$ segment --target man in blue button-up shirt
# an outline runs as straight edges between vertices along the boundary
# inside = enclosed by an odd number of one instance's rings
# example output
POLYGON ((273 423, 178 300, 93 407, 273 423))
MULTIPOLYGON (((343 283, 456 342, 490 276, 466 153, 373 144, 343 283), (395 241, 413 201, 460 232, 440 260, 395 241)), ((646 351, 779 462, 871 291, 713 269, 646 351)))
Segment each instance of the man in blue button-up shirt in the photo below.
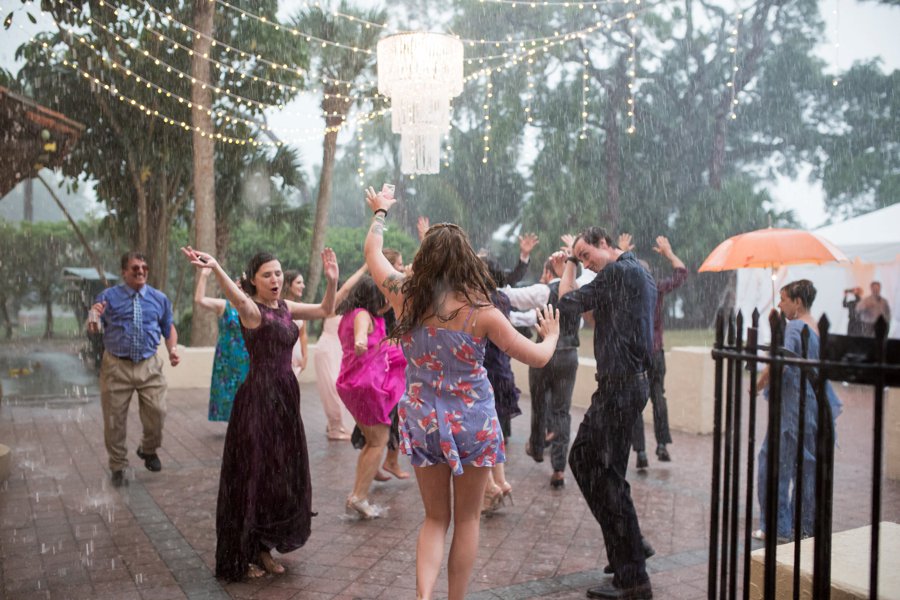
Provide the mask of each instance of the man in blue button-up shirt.
POLYGON ((653 337, 653 316, 658 292, 652 278, 631 253, 620 250, 605 230, 599 227, 591 227, 576 237, 572 257, 553 255, 557 271, 563 268, 559 289, 559 309, 561 315, 591 312, 595 326, 594 341, 598 385, 572 446, 569 458, 570 468, 591 510, 601 527, 613 578, 587 590, 588 598, 620 598, 639 599, 652 598, 652 591, 645 565, 645 552, 638 520, 625 477, 634 424, 647 402, 649 391, 647 371, 651 365, 653 337), (578 262, 598 274, 592 281, 576 289, 575 274, 578 262))
POLYGON ((125 484, 124 470, 128 464, 126 444, 126 427, 128 410, 132 394, 137 391, 143 434, 137 453, 150 471, 160 471, 161 464, 156 452, 162 442, 162 432, 166 411, 166 381, 162 372, 163 364, 157 353, 160 338, 164 336, 171 366, 176 366, 180 360, 171 302, 163 293, 147 284, 148 267, 144 256, 137 252, 128 252, 121 259, 123 283, 105 290, 96 297, 88 323, 89 331, 96 332, 102 327, 105 350, 100 371, 101 399, 104 422, 104 433, 113 485, 118 486, 125 484))

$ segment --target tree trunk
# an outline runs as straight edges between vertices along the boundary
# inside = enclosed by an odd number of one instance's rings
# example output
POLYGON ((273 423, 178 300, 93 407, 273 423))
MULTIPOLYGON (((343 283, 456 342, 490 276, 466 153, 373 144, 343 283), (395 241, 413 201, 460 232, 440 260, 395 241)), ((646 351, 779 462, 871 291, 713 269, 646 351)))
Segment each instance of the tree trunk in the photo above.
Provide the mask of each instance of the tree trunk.
POLYGON ((7 295, 0 293, 0 316, 3 319, 5 327, 5 335, 6 339, 11 339, 13 331, 12 323, 7 306, 7 295))
POLYGON ((326 96, 321 105, 326 116, 325 120, 327 129, 323 143, 323 158, 318 187, 315 216, 307 281, 307 289, 311 290, 310 302, 314 301, 317 296, 322 270, 321 253, 324 247, 331 196, 332 181, 336 152, 336 146, 338 131, 335 129, 343 123, 349 110, 349 100, 344 97, 335 97, 340 91, 339 87, 326 86, 324 91, 326 96))
MULTIPOLYGON (((193 10, 194 29, 201 33, 193 39, 192 74, 194 80, 192 84, 193 160, 193 180, 195 215, 195 247, 218 257, 216 241, 214 130, 211 116, 206 112, 212 105, 210 64, 206 57, 210 55, 215 3, 207 0, 195 0, 193 10)), ((217 338, 217 317, 212 311, 195 311, 192 316, 191 346, 214 346, 217 338)), ((214 296, 217 292, 214 279, 208 283, 207 293, 214 296)), ((195 283, 201 272, 195 269, 195 283)))
POLYGON ((53 321, 52 298, 52 293, 45 302, 45 329, 44 338, 49 339, 53 338, 53 321))

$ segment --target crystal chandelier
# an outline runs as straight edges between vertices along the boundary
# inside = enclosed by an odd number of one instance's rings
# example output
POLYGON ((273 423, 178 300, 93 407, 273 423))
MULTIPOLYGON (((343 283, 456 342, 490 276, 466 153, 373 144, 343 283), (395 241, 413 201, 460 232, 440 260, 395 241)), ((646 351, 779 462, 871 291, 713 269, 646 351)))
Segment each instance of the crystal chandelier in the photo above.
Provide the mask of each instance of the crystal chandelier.
POLYGON ((405 174, 434 174, 439 172, 442 137, 450 125, 450 99, 460 94, 463 87, 463 44, 458 38, 445 34, 418 32, 407 32, 391 35, 379 41, 377 51, 378 92, 392 99, 392 131, 401 135, 401 172, 405 174))

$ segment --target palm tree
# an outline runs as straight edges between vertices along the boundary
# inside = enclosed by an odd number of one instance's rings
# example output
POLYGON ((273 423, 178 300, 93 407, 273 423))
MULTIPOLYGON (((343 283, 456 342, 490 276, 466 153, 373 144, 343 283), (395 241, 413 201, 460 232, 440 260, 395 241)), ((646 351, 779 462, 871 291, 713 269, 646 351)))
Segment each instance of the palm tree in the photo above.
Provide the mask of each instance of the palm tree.
POLYGON ((360 11, 343 0, 335 12, 327 13, 318 7, 301 10, 291 21, 295 28, 317 38, 341 44, 337 46, 327 44, 320 48, 311 59, 309 80, 320 82, 323 95, 321 106, 325 116, 326 130, 323 141, 323 157, 319 180, 307 283, 310 290, 317 290, 321 276, 321 261, 319 256, 324 247, 328 213, 331 200, 332 179, 336 156, 338 128, 344 124, 355 99, 358 105, 362 103, 361 92, 364 87, 374 91, 375 47, 381 28, 367 23, 384 23, 387 13, 383 10, 360 11))

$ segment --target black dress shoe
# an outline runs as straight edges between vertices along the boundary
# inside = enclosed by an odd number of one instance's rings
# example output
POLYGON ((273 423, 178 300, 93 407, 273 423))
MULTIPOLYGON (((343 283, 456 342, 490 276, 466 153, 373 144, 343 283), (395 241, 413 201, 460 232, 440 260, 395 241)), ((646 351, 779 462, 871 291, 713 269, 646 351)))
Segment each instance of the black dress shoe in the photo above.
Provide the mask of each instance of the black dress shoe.
POLYGON ((124 470, 114 470, 111 474, 111 484, 115 487, 120 487, 125 486, 128 484, 127 480, 125 476, 124 470))
POLYGON ((139 446, 136 451, 138 457, 144 460, 145 467, 152 472, 159 472, 162 468, 160 460, 157 454, 145 454, 139 446))
POLYGON ((555 473, 551 476, 550 483, 551 488, 558 489, 562 489, 565 485, 565 481, 564 476, 561 475, 557 477, 555 473))
POLYGON ((665 444, 661 444, 657 446, 656 452, 657 458, 662 462, 670 462, 671 458, 668 452, 665 444))
POLYGON ((649 600, 653 598, 652 590, 649 580, 648 582, 627 588, 620 587, 614 583, 612 578, 596 586, 589 588, 586 593, 587 598, 613 599, 636 600, 649 600))
POLYGON ((646 469, 649 465, 647 455, 645 451, 638 451, 637 454, 636 469, 646 469))
POLYGON ((543 450, 538 453, 534 451, 529 440, 525 445, 525 450, 526 454, 532 458, 535 462, 540 463, 544 461, 543 450))
MULTIPOLYGON (((655 549, 642 537, 641 541, 642 547, 644 554, 645 559, 648 559, 654 555, 655 555, 655 549)), ((607 564, 604 568, 604 574, 613 574, 614 570, 611 564, 607 564)))

